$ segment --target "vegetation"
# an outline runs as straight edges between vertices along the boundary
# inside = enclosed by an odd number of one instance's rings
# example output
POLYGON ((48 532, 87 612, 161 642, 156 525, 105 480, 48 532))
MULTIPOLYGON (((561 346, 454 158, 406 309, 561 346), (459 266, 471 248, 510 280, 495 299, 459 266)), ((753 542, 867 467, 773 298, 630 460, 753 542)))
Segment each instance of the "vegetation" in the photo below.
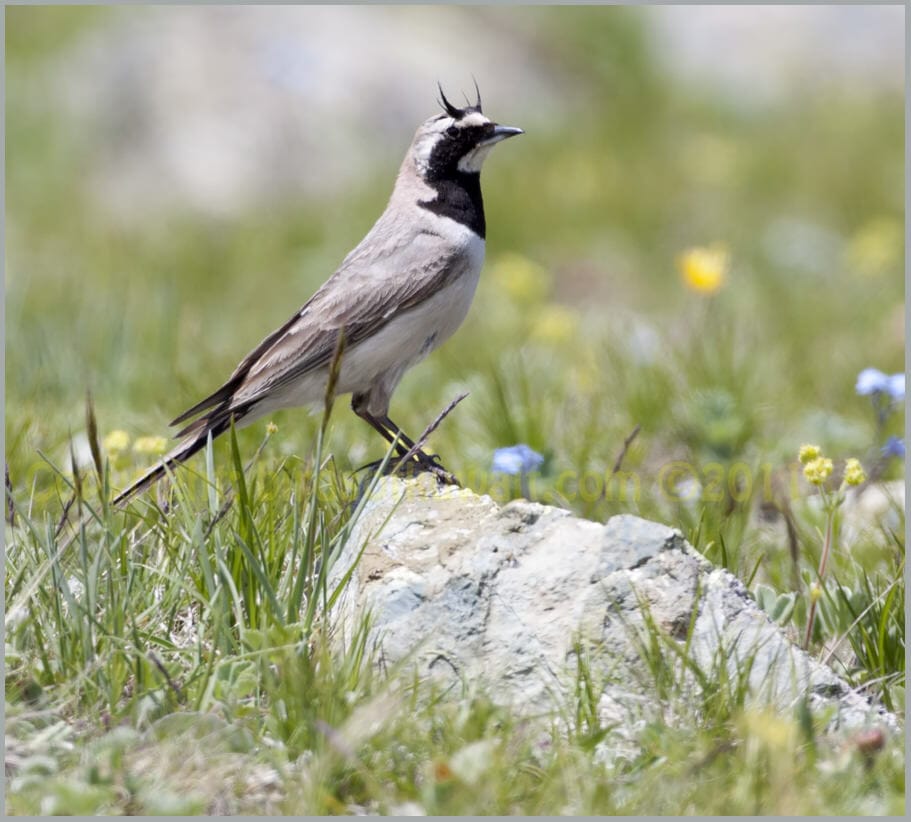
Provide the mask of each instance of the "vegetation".
MULTIPOLYGON (((643 690, 656 698, 623 748, 598 714, 599 660, 579 661, 578 686, 548 733, 481 691, 454 701, 378 667, 365 640, 369 614, 356 636, 334 643, 325 569, 358 518, 359 466, 384 454, 383 443, 339 401, 330 417, 290 411, 231 435, 123 513, 108 502, 161 452, 167 421, 214 387, 247 351, 313 291, 379 213, 395 168, 383 168, 340 202, 285 202, 221 220, 181 208, 138 226, 112 217, 82 172, 96 158, 92 142, 53 101, 54 62, 85 34, 137 9, 7 8, 7 103, 6 618, 7 810, 11 813, 325 813, 426 811, 432 813, 902 814, 905 806, 902 743, 876 734, 834 738, 821 734, 827 720, 802 705, 789 717, 755 704, 722 663, 696 672, 673 640, 647 621, 642 638, 643 690), (72 495, 75 531, 57 526, 72 495)), ((849 681, 894 711, 904 706, 904 557, 903 465, 889 437, 901 437, 903 390, 856 391, 861 370, 903 371, 903 110, 902 92, 801 89, 762 109, 735 106, 680 83, 660 68, 636 11, 610 8, 516 9, 513 35, 557 75, 571 76, 590 106, 575 112, 571 127, 534 131, 495 153, 485 173, 489 257, 471 315, 452 341, 404 378, 391 415, 414 436, 463 389, 471 393, 433 434, 430 446, 470 488, 504 500, 522 493, 596 520, 629 512, 674 525, 709 559, 737 574, 784 629, 849 681), (494 451, 522 443, 545 458, 520 477, 491 470, 494 451), (833 459, 831 477, 807 483, 797 450, 811 442, 833 459), (826 503, 841 485, 847 458, 858 458, 869 479, 835 508, 826 503)))

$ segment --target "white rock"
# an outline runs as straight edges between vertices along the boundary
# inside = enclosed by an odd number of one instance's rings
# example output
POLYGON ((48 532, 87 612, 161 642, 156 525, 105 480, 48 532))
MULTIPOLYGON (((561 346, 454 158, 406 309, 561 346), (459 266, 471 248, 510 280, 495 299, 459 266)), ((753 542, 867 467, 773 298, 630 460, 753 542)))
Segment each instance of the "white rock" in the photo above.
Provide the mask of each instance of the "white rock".
POLYGON ((732 674, 749 663, 749 685, 755 698, 791 710, 806 694, 812 707, 832 707, 831 727, 857 727, 875 721, 896 729, 895 717, 872 705, 827 668, 793 645, 757 605, 739 580, 696 553, 676 530, 629 515, 614 516, 605 525, 578 518, 563 510, 523 500, 500 507, 489 498, 458 489, 436 490, 432 482, 384 479, 329 573, 331 586, 349 569, 363 546, 363 555, 337 605, 337 622, 348 636, 368 608, 372 614, 371 640, 380 645, 387 665, 406 660, 416 666, 421 676, 449 686, 455 696, 482 686, 498 702, 520 708, 526 714, 555 715, 569 703, 576 681, 576 653, 581 648, 594 669, 610 672, 598 708, 612 719, 625 713, 633 723, 648 695, 640 686, 642 662, 631 636, 643 622, 642 602, 658 625, 683 645, 697 606, 688 653, 706 671, 720 659, 732 674))

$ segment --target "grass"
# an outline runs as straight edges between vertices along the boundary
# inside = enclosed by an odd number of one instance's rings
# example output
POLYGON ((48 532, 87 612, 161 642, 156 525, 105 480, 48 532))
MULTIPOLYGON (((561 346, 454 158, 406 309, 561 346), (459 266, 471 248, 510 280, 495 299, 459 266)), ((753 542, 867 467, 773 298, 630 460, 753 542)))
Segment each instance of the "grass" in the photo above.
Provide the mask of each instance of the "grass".
MULTIPOLYGON (((316 488, 334 486, 332 470, 271 473, 258 463, 247 472, 246 489, 220 519, 206 482, 177 477, 172 512, 148 504, 124 514, 96 509, 99 525, 48 564, 55 585, 42 585, 29 597, 14 583, 9 595, 8 642, 7 667, 7 756, 13 770, 7 797, 9 813, 312 813, 391 812, 416 805, 433 814, 507 813, 818 813, 835 807, 852 814, 901 813, 903 757, 898 739, 874 756, 865 754, 859 741, 822 734, 829 717, 780 713, 749 692, 749 659, 732 672, 723 649, 701 666, 688 652, 692 626, 682 641, 663 633, 643 607, 644 624, 630 627, 640 662, 637 682, 613 680, 609 650, 577 652, 577 685, 553 720, 530 721, 477 690, 456 701, 424 684, 383 670, 366 641, 368 614, 344 644, 330 642, 332 591, 325 590, 325 564, 314 569, 313 555, 327 556, 356 516, 326 517, 316 488), (619 730, 600 706, 605 685, 636 692, 634 719, 619 730), (284 611, 302 577, 305 595, 294 614, 284 611), (302 510, 314 512, 319 522, 295 521, 302 510)), ((31 570, 56 553, 52 522, 43 530, 23 524, 17 547, 37 554, 21 560, 31 570)), ((35 581, 21 574, 11 555, 10 578, 35 581)))
MULTIPOLYGON (((12 813, 339 813, 423 808, 429 813, 902 814, 905 758, 898 739, 877 745, 821 733, 826 717, 774 712, 719 660, 697 669, 681 642, 646 621, 640 636, 641 690, 653 699, 621 740, 598 703, 610 676, 609 654, 579 655, 576 690, 544 729, 477 689, 456 701, 383 670, 365 643, 368 614, 356 635, 334 644, 325 571, 357 518, 358 466, 383 455, 383 445, 338 401, 331 418, 291 411, 222 439, 157 491, 119 512, 108 501, 155 457, 134 447, 207 391, 324 279, 381 209, 394 168, 382 169, 343 201, 279 203, 227 220, 176 210, 137 227, 115 220, 100 206, 82 171, 104 161, 53 101, 50 66, 67 47, 124 11, 7 9, 8 99, 6 457, 15 514, 6 531, 7 810, 12 813), (56 534, 64 504, 76 489, 85 528, 56 534), (90 388, 99 432, 92 437, 83 412, 90 388), (125 447, 104 446, 113 430, 126 431, 125 447)), ((513 37, 603 103, 578 112, 572 130, 532 131, 491 158, 484 180, 490 234, 483 282, 464 329, 401 383, 391 414, 409 432, 420 432, 461 389, 471 391, 429 443, 469 487, 505 500, 521 493, 519 479, 489 474, 492 450, 523 441, 546 457, 541 471, 528 478, 531 497, 594 519, 630 512, 677 526, 704 556, 737 574, 796 641, 802 640, 826 519, 795 465, 798 445, 814 441, 839 460, 857 455, 871 472, 885 436, 903 433, 898 412, 881 428, 853 382, 863 366, 902 370, 903 101, 899 93, 794 93, 759 113, 736 109, 662 73, 635 12, 621 9, 515 10, 513 37), (711 296, 686 289, 676 267, 684 248, 725 242, 732 258, 725 285, 711 296), (614 463, 637 425, 618 472, 614 463)), ((843 510, 810 651, 893 711, 904 705, 904 512, 892 503, 863 516, 843 510)), ((904 476, 898 460, 890 460, 865 498, 904 476)))

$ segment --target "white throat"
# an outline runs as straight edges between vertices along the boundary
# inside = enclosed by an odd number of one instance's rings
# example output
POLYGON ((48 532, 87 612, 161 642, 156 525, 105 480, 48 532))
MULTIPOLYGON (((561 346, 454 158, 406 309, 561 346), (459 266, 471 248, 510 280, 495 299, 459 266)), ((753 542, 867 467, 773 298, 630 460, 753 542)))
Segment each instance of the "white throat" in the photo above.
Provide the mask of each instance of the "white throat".
POLYGON ((486 143, 477 147, 460 159, 458 166, 458 170, 464 173, 479 173, 485 159, 495 143, 486 143))

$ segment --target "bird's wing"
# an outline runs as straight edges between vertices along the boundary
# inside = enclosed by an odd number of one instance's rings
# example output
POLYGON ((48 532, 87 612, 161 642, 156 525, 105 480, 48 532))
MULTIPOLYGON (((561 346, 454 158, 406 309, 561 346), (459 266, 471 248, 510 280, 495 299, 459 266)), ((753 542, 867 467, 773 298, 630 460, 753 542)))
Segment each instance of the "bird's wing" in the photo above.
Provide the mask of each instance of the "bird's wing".
POLYGON ((248 407, 275 389, 292 382, 309 372, 328 365, 334 354, 340 329, 344 331, 346 349, 362 342, 400 315, 423 302, 458 276, 467 264, 462 250, 442 243, 445 253, 440 254, 439 236, 428 233, 410 234, 408 247, 403 243, 390 243, 379 249, 360 246, 351 253, 339 269, 294 316, 260 343, 237 367, 225 385, 176 419, 174 424, 186 421, 206 409, 222 404, 248 407))

